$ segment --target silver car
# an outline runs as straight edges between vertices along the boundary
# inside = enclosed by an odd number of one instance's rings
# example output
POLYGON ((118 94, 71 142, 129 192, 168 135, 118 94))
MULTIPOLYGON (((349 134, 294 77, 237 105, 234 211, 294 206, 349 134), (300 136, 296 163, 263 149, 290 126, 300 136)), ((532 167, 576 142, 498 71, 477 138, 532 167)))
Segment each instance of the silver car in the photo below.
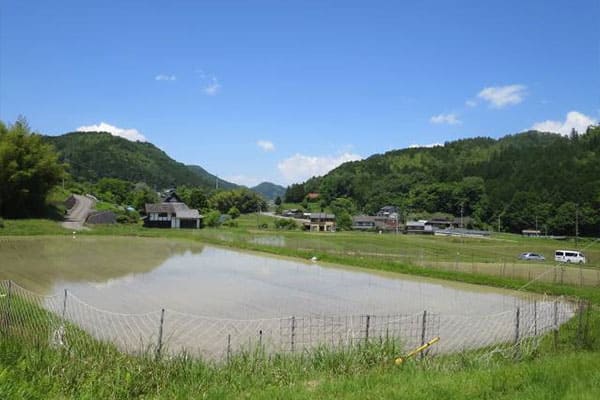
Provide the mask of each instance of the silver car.
POLYGON ((522 253, 519 257, 519 259, 524 260, 537 261, 541 261, 545 260, 545 257, 543 255, 535 253, 529 252, 525 252, 527 253, 522 253))

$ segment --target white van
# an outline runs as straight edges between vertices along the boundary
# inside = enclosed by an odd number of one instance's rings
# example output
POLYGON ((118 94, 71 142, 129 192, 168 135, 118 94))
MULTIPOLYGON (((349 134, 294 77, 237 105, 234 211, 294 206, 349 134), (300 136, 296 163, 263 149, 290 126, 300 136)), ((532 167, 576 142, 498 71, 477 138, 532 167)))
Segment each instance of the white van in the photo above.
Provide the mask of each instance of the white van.
POLYGON ((575 263, 582 264, 586 263, 586 257, 582 252, 570 250, 555 250, 555 261, 559 262, 570 263, 575 263))

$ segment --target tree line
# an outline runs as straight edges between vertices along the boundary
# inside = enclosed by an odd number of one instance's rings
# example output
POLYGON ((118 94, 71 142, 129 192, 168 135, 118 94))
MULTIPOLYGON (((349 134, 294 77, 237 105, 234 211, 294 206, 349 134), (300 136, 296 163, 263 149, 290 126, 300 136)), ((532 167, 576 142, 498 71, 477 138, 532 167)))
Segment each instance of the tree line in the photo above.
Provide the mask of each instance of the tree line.
MULTIPOLYGON (((19 118, 13 125, 7 125, 0 121, 0 216, 8 218, 42 217, 47 215, 47 198, 52 188, 63 185, 67 191, 81 194, 88 193, 107 203, 143 212, 145 204, 159 202, 156 186, 152 187, 144 180, 130 180, 114 177, 88 178, 99 174, 90 174, 79 175, 82 166, 76 167, 62 154, 66 162, 61 162, 61 156, 47 138, 32 132, 24 118, 19 118)), ((234 219, 242 213, 248 213, 267 209, 266 201, 258 194, 246 188, 216 189, 205 184, 180 184, 176 186, 165 185, 163 189, 174 188, 182 200, 190 207, 198 209, 203 213, 229 214, 234 219)), ((69 148, 83 141, 114 143, 112 139, 107 140, 106 135, 91 135, 87 138, 77 135, 75 144, 69 142, 69 148)), ((173 172, 168 168, 172 160, 165 167, 164 175, 168 177, 173 172)), ((121 152, 110 156, 105 154, 101 158, 108 159, 118 158, 121 152)), ((100 174, 107 173, 113 166, 100 174)), ((176 174, 182 170, 176 168, 176 174)))
POLYGON ((342 165, 324 176, 311 178, 305 182, 288 186, 285 196, 285 202, 302 202, 309 192, 318 192, 325 207, 338 199, 350 200, 356 213, 372 214, 385 205, 397 205, 404 214, 435 213, 470 216, 474 227, 512 232, 536 228, 549 234, 562 235, 600 235, 600 127, 591 126, 582 135, 574 131, 569 136, 531 131, 495 139, 483 137, 453 141, 433 148, 414 148, 392 151, 342 165))

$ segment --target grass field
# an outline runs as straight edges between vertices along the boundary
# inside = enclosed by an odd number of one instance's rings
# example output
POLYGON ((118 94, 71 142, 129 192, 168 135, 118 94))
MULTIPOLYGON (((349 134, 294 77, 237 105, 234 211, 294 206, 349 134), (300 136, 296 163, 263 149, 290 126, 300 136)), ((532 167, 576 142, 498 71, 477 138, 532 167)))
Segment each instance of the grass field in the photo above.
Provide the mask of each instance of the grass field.
POLYGON ((183 354, 171 358, 157 359, 151 354, 132 356, 120 353, 110 345, 97 342, 75 327, 67 325, 66 331, 72 339, 64 346, 49 345, 48 333, 59 318, 14 297, 8 314, 4 297, 0 303, 1 320, 0 329, 0 399, 96 399, 171 399, 175 398, 244 399, 327 399, 331 398, 360 399, 402 398, 413 399, 447 398, 458 399, 484 398, 489 399, 596 399, 600 394, 600 310, 595 306, 587 317, 585 335, 581 331, 581 325, 576 319, 560 328, 556 343, 552 334, 548 335, 536 350, 524 353, 517 357, 485 357, 469 352, 454 355, 412 360, 398 367, 392 360, 403 352, 392 342, 374 342, 340 351, 320 349, 300 354, 267 357, 259 351, 251 351, 234 355, 228 363, 214 363, 188 358, 183 354), (7 318, 7 315, 24 315, 28 318, 7 318))

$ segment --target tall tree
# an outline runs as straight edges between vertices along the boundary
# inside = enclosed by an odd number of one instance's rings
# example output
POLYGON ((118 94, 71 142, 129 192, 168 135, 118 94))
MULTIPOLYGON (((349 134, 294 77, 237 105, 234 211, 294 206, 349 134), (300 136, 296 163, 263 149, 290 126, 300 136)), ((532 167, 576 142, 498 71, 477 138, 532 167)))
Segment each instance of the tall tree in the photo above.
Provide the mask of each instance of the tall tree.
POLYGON ((45 202, 48 191, 65 177, 65 166, 59 162, 58 156, 53 147, 44 143, 40 135, 32 133, 26 121, 21 117, 12 125, 7 126, 0 121, 0 215, 7 217, 25 217, 42 216, 45 211, 45 202))

